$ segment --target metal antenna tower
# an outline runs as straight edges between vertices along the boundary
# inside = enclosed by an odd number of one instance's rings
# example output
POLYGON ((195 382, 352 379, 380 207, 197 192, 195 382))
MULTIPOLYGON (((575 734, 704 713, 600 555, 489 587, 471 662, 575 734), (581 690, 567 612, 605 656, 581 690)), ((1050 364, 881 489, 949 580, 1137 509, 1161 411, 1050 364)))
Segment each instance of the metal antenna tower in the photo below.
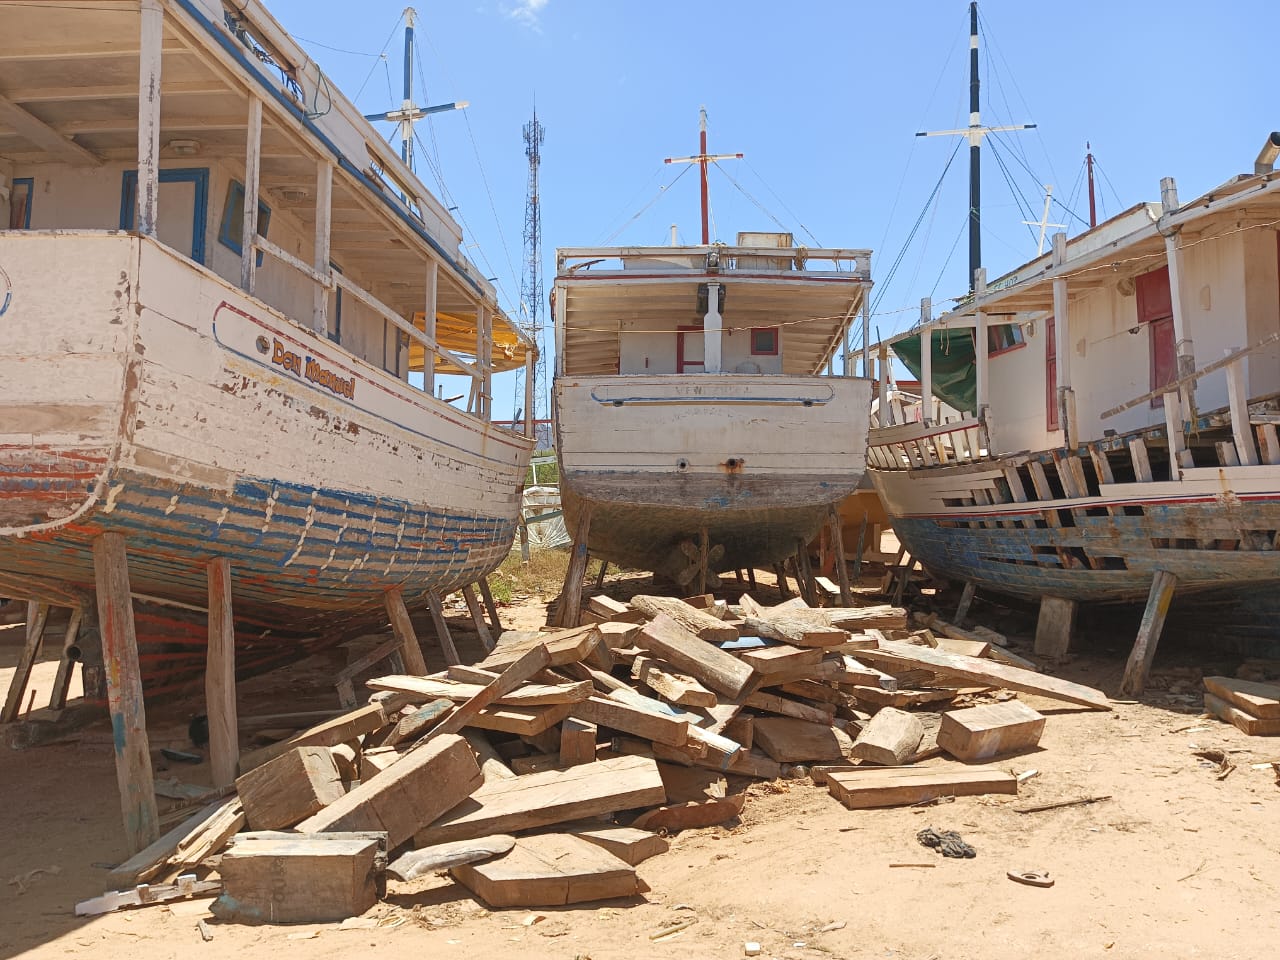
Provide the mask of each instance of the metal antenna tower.
MULTIPOLYGON (((524 324, 526 331, 537 346, 538 354, 534 369, 533 409, 532 414, 535 420, 546 418, 546 363, 542 340, 543 330, 542 313, 543 289, 541 240, 542 236, 539 185, 539 171, 541 159, 541 147, 545 138, 545 127, 538 121, 535 107, 531 122, 524 124, 522 130, 529 170, 523 237, 525 259, 520 298, 524 313, 524 324)), ((521 406, 524 389, 524 372, 517 376, 516 391, 516 407, 521 406)))

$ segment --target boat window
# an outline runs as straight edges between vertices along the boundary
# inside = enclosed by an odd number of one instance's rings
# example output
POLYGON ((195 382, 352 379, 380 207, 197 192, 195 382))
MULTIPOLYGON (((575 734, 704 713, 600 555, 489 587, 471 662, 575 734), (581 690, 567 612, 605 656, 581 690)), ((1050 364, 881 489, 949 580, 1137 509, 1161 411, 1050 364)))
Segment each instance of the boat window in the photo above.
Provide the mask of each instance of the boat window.
POLYGON ((775 356, 779 353, 779 345, 778 328, 773 327, 767 328, 752 328, 751 333, 751 355, 756 356, 764 355, 775 356))
POLYGON ((21 230, 30 229, 34 182, 34 178, 16 178, 12 181, 10 193, 10 209, 8 229, 15 230, 21 230))
MULTIPOLYGON (((238 255, 242 255, 242 245, 245 195, 243 183, 233 180, 229 183, 228 192, 219 234, 219 242, 238 255)), ((260 199, 258 214, 258 236, 267 239, 271 215, 271 209, 260 199)), ((257 267, 262 267, 264 255, 260 250, 257 254, 257 267)))

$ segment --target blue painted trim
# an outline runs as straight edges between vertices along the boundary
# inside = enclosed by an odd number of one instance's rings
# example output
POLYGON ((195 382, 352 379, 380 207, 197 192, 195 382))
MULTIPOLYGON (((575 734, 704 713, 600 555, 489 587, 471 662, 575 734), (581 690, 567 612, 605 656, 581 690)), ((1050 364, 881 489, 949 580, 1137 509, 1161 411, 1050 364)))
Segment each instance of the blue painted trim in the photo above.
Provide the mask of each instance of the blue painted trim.
MULTIPOLYGON (((243 225, 244 185, 234 178, 229 181, 227 197, 221 219, 218 240, 220 244, 229 249, 239 257, 243 256, 242 231, 232 231, 232 224, 238 211, 243 225)), ((264 239, 268 238, 269 227, 271 219, 271 208, 259 198, 258 209, 258 235, 264 239)), ((261 268, 264 262, 264 252, 258 251, 256 257, 256 267, 261 268)))
MULTIPOLYGON (((210 172, 207 168, 180 168, 159 170, 159 183, 192 183, 195 187, 195 194, 191 259, 202 266, 206 265, 206 240, 208 216, 208 201, 210 172)), ((135 227, 138 170, 125 170, 122 177, 120 219, 120 230, 132 231, 135 227)))
POLYGON ((483 297, 483 288, 425 229, 411 214, 397 206, 387 193, 386 184, 377 184, 350 161, 331 139, 318 128, 305 111, 264 78, 257 68, 257 64, 246 56, 244 50, 218 28, 189 0, 175 0, 178 6, 204 28, 220 47, 239 63, 244 72, 255 79, 266 92, 321 142, 335 157, 339 166, 368 188, 370 194, 380 199, 384 205, 434 250, 465 284, 483 297))
POLYGON ((24 222, 19 229, 30 229, 31 221, 31 213, 34 203, 34 177, 28 177, 26 178, 14 178, 12 181, 13 188, 23 185, 28 186, 27 203, 24 220, 24 222))

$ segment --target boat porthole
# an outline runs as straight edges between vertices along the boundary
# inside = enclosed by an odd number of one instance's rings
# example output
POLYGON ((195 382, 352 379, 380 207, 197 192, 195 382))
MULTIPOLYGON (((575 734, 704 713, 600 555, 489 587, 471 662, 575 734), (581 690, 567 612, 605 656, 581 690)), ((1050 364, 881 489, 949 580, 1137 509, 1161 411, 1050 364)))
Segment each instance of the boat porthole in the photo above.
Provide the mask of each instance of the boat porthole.
POLYGON ((269 352, 270 346, 268 339, 264 336, 258 336, 255 342, 255 345, 258 351, 264 355, 269 352))
POLYGON ((677 460, 676 464, 677 470, 682 471, 686 470, 688 467, 688 461, 684 458, 677 460))

